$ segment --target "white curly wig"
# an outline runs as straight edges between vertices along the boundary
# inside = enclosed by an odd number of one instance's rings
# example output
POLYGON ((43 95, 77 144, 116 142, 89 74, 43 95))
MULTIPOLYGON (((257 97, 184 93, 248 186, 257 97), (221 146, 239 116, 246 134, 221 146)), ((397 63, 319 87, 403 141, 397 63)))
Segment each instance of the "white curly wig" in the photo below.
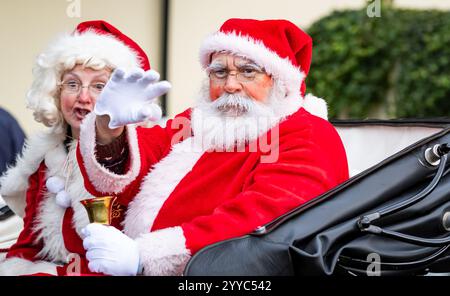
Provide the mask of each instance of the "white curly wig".
POLYGON ((134 67, 141 67, 142 57, 134 50, 110 34, 99 34, 93 30, 87 30, 81 33, 77 32, 60 36, 50 44, 46 50, 37 57, 33 71, 33 80, 32 85, 27 94, 27 107, 33 110, 33 114, 36 121, 41 122, 46 126, 52 128, 54 132, 60 133, 66 131, 66 124, 61 112, 60 113, 59 89, 58 85, 64 72, 73 69, 76 65, 80 65, 96 70, 100 70, 107 67, 112 70, 119 67, 126 69, 130 69, 134 67))

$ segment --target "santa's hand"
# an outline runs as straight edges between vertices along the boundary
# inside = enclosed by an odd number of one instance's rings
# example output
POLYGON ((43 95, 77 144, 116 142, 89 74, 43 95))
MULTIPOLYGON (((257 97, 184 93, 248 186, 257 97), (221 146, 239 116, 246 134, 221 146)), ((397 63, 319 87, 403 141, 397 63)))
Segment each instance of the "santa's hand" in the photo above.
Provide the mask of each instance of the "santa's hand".
POLYGON ((83 246, 87 252, 86 253, 86 257, 89 262, 88 266, 91 271, 106 274, 120 276, 133 276, 137 275, 139 268, 139 253, 137 243, 133 240, 114 227, 95 223, 91 223, 82 230, 82 234, 84 235, 83 246))
POLYGON ((129 124, 142 122, 146 120, 156 121, 160 119, 162 114, 160 107, 154 103, 156 98, 168 92, 171 87, 170 83, 166 81, 158 81, 160 77, 156 71, 152 70, 145 72, 141 68, 137 68, 127 73, 121 69, 116 69, 111 78, 105 86, 98 98, 94 110, 95 114, 100 115, 109 115, 110 119, 109 126, 112 129, 129 124))

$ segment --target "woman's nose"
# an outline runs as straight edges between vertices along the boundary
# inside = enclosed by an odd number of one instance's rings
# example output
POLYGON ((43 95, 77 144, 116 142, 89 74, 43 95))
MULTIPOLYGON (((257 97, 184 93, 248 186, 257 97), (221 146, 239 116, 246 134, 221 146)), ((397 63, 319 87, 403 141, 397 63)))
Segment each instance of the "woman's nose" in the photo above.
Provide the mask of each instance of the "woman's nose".
POLYGON ((78 96, 78 101, 82 103, 90 103, 92 100, 93 99, 91 93, 89 89, 89 87, 82 87, 78 96))

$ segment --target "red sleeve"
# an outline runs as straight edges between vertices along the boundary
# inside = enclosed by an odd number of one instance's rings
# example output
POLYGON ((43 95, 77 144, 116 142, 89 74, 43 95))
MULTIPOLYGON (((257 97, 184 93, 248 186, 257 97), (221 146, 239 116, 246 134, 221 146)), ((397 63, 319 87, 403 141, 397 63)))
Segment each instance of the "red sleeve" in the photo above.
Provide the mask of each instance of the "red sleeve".
POLYGON ((264 225, 283 214, 325 192, 349 178, 345 150, 339 137, 333 127, 327 123, 317 122, 311 125, 307 122, 303 128, 293 127, 292 131, 280 136, 279 156, 277 161, 272 163, 260 163, 248 177, 242 192, 232 199, 217 207, 211 215, 198 217, 187 223, 182 224, 183 231, 186 238, 186 246, 193 254, 207 245, 223 240, 243 235, 252 232, 256 227, 264 225))
POLYGON ((168 120, 165 128, 158 126, 150 128, 145 128, 141 127, 137 128, 138 141, 141 160, 141 169, 137 178, 128 186, 125 189, 118 197, 123 200, 127 199, 130 200, 136 196, 140 190, 140 186, 143 179, 151 170, 152 166, 157 163, 169 153, 172 145, 181 141, 191 136, 190 117, 191 110, 189 109, 173 118, 175 119, 168 120))
POLYGON ((29 177, 29 185, 26 194, 26 203, 24 221, 24 227, 19 236, 15 244, 11 246, 7 254, 6 258, 15 257, 20 257, 32 261, 37 260, 36 256, 43 247, 42 242, 41 241, 37 242, 38 233, 34 232, 38 210, 43 199, 45 182, 45 174, 46 168, 44 163, 42 162, 37 171, 29 177))
MULTIPOLYGON (((167 122, 166 127, 157 126, 150 128, 136 127, 137 143, 137 147, 129 147, 129 158, 127 162, 129 166, 131 157, 139 157, 140 163, 139 171, 136 178, 130 181, 120 192, 116 194, 121 200, 131 200, 139 191, 142 180, 149 172, 152 166, 158 162, 168 154, 173 144, 179 142, 190 135, 190 108, 167 122)), ((94 186, 92 178, 97 178, 95 176, 88 177, 93 174, 91 171, 89 175, 81 153, 80 145, 77 146, 77 158, 84 181, 85 187, 93 196, 103 196, 112 194, 114 192, 100 191, 94 186)), ((100 177, 98 182, 107 183, 108 179, 100 177)), ((129 167, 125 171, 124 175, 128 173, 129 167)))

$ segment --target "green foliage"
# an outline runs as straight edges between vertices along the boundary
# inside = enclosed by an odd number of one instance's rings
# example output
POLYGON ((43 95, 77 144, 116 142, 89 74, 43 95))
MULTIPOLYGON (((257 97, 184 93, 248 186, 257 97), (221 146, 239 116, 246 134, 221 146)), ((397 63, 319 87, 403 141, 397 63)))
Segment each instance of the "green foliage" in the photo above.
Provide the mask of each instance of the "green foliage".
POLYGON ((382 7, 381 17, 368 18, 366 9, 358 11, 337 11, 313 24, 308 31, 313 39, 313 60, 307 82, 308 91, 327 100, 332 118, 366 118, 381 110, 389 117, 429 117, 450 116, 450 12, 440 11, 422 11, 394 9, 390 7, 382 7))

